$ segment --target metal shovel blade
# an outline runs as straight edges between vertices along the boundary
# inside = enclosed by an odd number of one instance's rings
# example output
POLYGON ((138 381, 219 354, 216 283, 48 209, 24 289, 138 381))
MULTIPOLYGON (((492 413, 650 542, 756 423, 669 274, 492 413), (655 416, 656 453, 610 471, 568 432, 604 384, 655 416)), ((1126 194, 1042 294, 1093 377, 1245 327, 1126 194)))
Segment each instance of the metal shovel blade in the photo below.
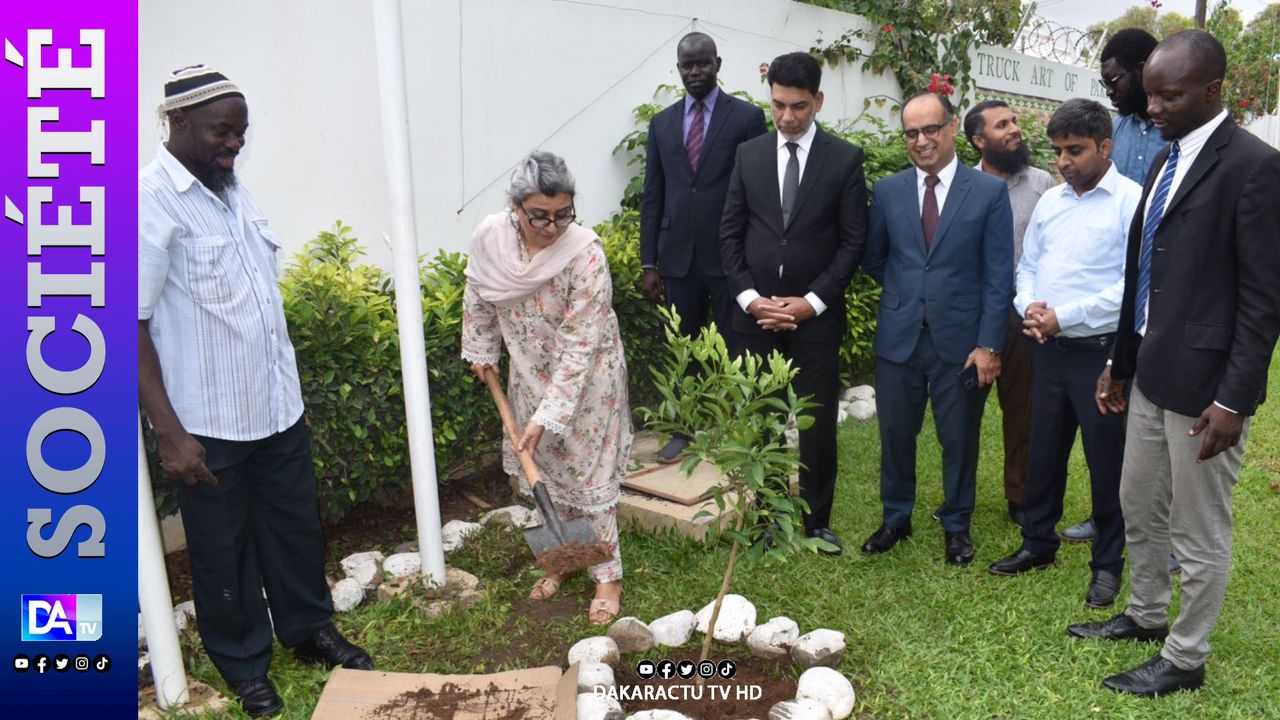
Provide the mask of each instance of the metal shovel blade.
POLYGON ((542 519, 542 525, 529 527, 524 530, 525 537, 534 555, 539 556, 571 544, 592 545, 600 543, 586 518, 577 518, 564 522, 560 520, 543 483, 539 483, 533 487, 534 498, 542 519))

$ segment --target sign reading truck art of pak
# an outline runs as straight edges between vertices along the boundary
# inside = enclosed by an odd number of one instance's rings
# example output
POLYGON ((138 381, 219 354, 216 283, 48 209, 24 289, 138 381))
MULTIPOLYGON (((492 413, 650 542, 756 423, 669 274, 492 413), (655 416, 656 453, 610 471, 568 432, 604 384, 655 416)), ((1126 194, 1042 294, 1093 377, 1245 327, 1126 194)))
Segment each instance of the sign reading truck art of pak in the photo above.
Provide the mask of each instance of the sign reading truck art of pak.
POLYGON ((971 65, 970 74, 978 88, 1008 94, 1061 102, 1078 97, 1091 99, 1108 104, 1104 87, 1097 71, 1025 55, 1004 47, 989 45, 979 45, 970 50, 971 65))
POLYGON ((5 60, 0 65, 0 192, 5 210, 0 226, 0 386, 4 396, 0 419, 0 466, 5 470, 0 526, 0 609, 0 685, 4 717, 129 717, 137 711, 136 649, 138 480, 136 219, 137 213, 137 4, 120 2, 10 0, 0 18, 5 60))

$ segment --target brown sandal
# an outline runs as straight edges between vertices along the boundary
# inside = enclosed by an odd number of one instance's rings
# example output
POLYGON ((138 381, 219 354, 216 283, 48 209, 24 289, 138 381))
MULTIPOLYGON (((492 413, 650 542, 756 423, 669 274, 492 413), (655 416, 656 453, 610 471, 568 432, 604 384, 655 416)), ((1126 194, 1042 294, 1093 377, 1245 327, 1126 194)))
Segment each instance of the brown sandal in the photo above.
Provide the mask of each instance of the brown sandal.
POLYGON ((618 616, 620 612, 620 600, 612 600, 605 598, 595 598, 590 602, 588 613, 588 617, 590 624, 598 626, 608 624, 618 616))
POLYGON ((537 601, 544 601, 549 599, 557 593, 562 581, 549 576, 545 576, 537 581, 533 586, 528 596, 530 600, 537 601))

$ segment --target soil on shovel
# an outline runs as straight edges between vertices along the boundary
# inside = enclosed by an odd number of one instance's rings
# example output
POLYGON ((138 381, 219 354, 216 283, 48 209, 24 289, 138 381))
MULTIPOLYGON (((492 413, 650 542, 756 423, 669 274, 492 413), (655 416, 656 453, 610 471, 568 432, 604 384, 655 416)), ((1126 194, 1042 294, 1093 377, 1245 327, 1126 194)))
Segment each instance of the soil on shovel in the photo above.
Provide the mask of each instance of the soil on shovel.
POLYGON ((580 542, 572 541, 537 556, 537 561, 549 574, 558 575, 566 575, 579 570, 608 561, 613 557, 606 544, 602 543, 586 544, 580 542))
POLYGON ((530 715, 531 709, 525 702, 510 698, 510 693, 528 689, 500 688, 492 683, 486 688, 467 689, 448 682, 437 691, 424 688, 404 693, 373 709, 371 717, 389 720, 453 720, 457 711, 464 711, 484 716, 488 720, 538 720, 530 715), (485 713, 488 707, 498 701, 507 706, 506 712, 500 715, 492 715, 485 713))
MULTIPOLYGON (((644 694, 644 686, 665 686, 668 699, 641 699, 620 701, 627 714, 653 709, 672 710, 700 720, 736 720, 768 717, 769 709, 776 703, 795 698, 797 678, 789 661, 774 662, 750 656, 726 656, 713 649, 708 659, 717 663, 729 658, 736 666, 736 672, 728 680, 717 676, 703 682, 700 700, 696 696, 696 677, 685 679, 675 676, 666 681, 656 676, 646 680, 637 676, 635 664, 624 665, 616 670, 616 682, 622 697, 634 692, 644 694)), ((654 649, 646 657, 656 663, 663 659, 670 659, 679 665, 684 659, 698 665, 699 649, 677 649, 662 657, 654 657, 654 649)))

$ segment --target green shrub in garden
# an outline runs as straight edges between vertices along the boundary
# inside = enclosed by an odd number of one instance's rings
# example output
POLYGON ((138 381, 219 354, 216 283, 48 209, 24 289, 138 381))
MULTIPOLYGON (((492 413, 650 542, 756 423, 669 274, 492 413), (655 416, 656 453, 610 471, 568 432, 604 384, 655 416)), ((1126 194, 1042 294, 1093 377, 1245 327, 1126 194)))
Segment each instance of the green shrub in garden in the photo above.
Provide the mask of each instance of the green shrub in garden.
POLYGON ((667 356, 663 335, 664 324, 657 305, 647 300, 641 292, 642 274, 639 253, 639 215, 636 210, 626 209, 593 228, 601 238, 611 273, 613 285, 613 308, 618 319, 628 370, 631 408, 636 408, 654 402, 656 397, 649 368, 659 365, 667 356))
POLYGON ((403 485, 407 463, 403 399, 395 313, 386 273, 377 267, 356 263, 364 253, 348 228, 340 222, 308 243, 282 275, 281 290, 290 336, 295 347, 307 421, 311 429, 322 516, 327 519, 338 519, 354 504, 369 499, 376 488, 393 489, 403 485))
MULTIPOLYGON (((397 323, 390 278, 383 269, 357 263, 364 253, 348 227, 340 223, 313 239, 284 272, 281 287, 291 337, 296 350, 307 420, 312 432, 322 515, 327 521, 342 517, 353 505, 372 498, 391 499, 410 482, 397 323)), ((437 471, 443 482, 451 473, 473 467, 485 449, 493 446, 498 435, 496 415, 484 400, 467 364, 459 358, 465 259, 461 253, 441 253, 421 267, 422 300, 437 471)))
POLYGON ((422 267, 420 277, 423 299, 423 315, 432 411, 432 421, 437 467, 441 476, 479 470, 486 452, 497 448, 502 434, 500 420, 487 392, 461 356, 461 335, 467 258, 465 254, 441 251, 422 267))

